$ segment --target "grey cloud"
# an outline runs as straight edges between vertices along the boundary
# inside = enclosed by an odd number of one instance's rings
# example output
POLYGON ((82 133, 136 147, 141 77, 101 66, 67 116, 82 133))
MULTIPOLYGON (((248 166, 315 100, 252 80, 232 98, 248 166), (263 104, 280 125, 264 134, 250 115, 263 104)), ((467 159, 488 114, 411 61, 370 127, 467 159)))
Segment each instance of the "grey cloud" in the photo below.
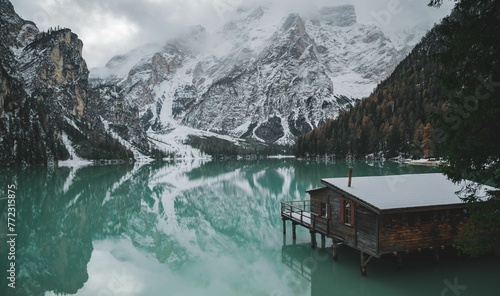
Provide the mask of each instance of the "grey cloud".
MULTIPOLYGON (((104 65, 107 60, 116 54, 123 53, 142 44, 150 42, 162 42, 176 35, 188 26, 200 24, 206 27, 209 31, 214 30, 224 22, 238 6, 265 4, 268 0, 247 1, 239 0, 16 0, 13 4, 20 15, 26 19, 33 20, 42 31, 50 27, 62 26, 70 28, 84 40, 84 54, 90 67, 104 65)), ((441 9, 427 8, 427 0, 279 0, 272 0, 274 5, 288 12, 307 12, 322 6, 351 3, 355 4, 359 22, 367 23, 372 22, 393 29, 408 25, 413 25, 422 21, 435 21, 448 13, 453 3, 449 0, 441 9)))

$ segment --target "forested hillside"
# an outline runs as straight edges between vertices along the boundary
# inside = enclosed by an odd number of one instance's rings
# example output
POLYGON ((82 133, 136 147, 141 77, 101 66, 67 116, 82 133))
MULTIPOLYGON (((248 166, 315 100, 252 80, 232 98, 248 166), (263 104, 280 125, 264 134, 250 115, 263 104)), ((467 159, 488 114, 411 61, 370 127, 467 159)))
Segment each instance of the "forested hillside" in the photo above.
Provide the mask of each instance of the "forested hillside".
POLYGON ((336 120, 329 120, 319 127, 299 138, 295 148, 295 153, 297 157, 314 156, 326 156, 340 158, 350 156, 358 158, 371 154, 393 157, 400 155, 407 157, 428 157, 440 154, 432 142, 435 112, 444 107, 444 100, 443 91, 437 76, 437 64, 434 57, 436 51, 434 47, 439 38, 438 27, 434 27, 422 40, 403 61, 399 64, 391 75, 381 83, 377 87, 371 95, 357 104, 354 108, 340 114, 336 120))
MULTIPOLYGON (((349 111, 343 113, 335 120, 331 120, 300 138, 295 148, 296 156, 333 156, 340 159, 349 156, 360 158, 372 153, 390 157, 401 155, 407 157, 443 156, 441 170, 454 182, 468 180, 476 181, 476 185, 469 184, 462 189, 467 195, 464 201, 470 204, 469 221, 456 243, 460 251, 474 256, 494 251, 500 254, 500 190, 490 190, 487 198, 477 196, 479 184, 488 184, 500 189, 500 5, 500 0, 457 0, 453 13, 428 33, 405 60, 401 62, 389 78, 382 82, 370 96, 349 111)), ((431 0, 428 5, 439 7, 444 0, 431 0)))

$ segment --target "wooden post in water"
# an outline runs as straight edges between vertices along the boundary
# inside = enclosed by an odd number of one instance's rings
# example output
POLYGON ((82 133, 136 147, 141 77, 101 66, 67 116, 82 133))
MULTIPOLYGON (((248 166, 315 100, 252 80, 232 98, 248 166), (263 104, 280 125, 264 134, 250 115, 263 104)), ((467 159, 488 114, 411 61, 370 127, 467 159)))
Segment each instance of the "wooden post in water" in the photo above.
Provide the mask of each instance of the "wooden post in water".
POLYGON ((282 220, 283 224, 283 234, 286 235, 286 219, 283 218, 282 220))
POLYGON ((371 254, 368 258, 366 258, 364 253, 361 250, 360 254, 361 264, 360 264, 362 276, 366 276, 367 273, 366 266, 368 263, 373 257, 371 254))
POLYGON ((360 252, 360 259, 361 274, 364 276, 366 276, 367 273, 366 268, 366 264, 367 262, 365 261, 365 257, 363 252, 360 252))
POLYGON ((293 240, 296 240, 296 225, 297 225, 296 223, 292 221, 292 236, 293 240))
POLYGON ((434 255, 433 253, 433 258, 435 263, 439 263, 439 247, 434 247, 433 249, 434 255))
POLYGON ((311 247, 314 249, 316 246, 316 234, 315 232, 311 230, 310 232, 311 236, 311 247))
POLYGON ((326 238, 324 234, 321 234, 321 248, 323 248, 324 250, 326 242, 326 238))
POLYGON ((398 270, 401 270, 402 267, 403 255, 401 252, 396 252, 396 256, 397 266, 398 270))
POLYGON ((339 260, 338 259, 338 244, 335 242, 333 242, 332 247, 332 256, 335 261, 339 260))

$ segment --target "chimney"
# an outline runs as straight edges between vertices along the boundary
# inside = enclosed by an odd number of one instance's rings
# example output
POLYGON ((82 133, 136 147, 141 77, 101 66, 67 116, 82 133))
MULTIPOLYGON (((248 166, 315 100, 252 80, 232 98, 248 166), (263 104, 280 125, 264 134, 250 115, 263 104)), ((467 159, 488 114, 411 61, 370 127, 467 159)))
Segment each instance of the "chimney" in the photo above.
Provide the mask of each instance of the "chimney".
POLYGON ((352 179, 352 174, 353 168, 351 167, 349 167, 349 171, 348 182, 348 187, 351 187, 352 179))

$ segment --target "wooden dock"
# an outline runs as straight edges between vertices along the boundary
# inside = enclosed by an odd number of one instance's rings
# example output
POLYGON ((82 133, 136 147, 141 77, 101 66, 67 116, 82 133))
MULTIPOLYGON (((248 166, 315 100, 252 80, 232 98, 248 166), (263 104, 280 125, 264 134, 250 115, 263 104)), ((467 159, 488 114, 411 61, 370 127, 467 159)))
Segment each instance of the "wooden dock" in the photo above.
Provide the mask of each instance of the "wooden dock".
POLYGON ((296 226, 299 225, 309 229, 311 236, 311 244, 313 248, 316 247, 316 233, 321 234, 321 245, 324 249, 326 238, 330 231, 330 224, 329 222, 330 218, 326 216, 322 216, 312 210, 316 208, 315 202, 310 200, 301 200, 297 201, 291 201, 281 202, 281 215, 283 222, 283 234, 286 234, 286 221, 292 221, 292 236, 295 241, 296 237, 296 226))

